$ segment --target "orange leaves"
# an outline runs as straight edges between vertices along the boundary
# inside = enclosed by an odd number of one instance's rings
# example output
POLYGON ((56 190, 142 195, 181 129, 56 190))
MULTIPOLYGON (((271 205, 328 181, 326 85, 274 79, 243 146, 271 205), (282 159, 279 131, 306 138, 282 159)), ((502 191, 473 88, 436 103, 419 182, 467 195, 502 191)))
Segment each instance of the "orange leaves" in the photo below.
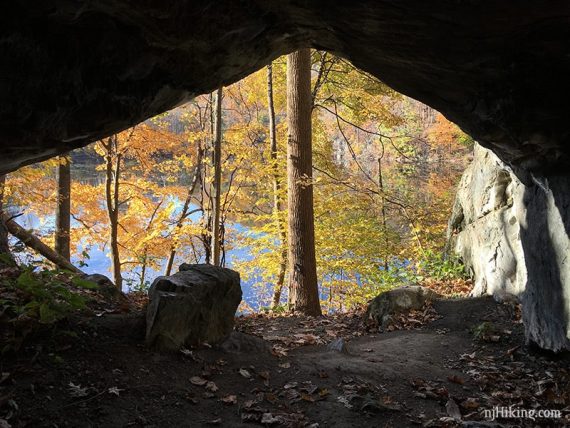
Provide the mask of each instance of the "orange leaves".
POLYGON ((470 142, 470 138, 456 125, 448 120, 440 113, 438 113, 435 122, 427 131, 428 140, 433 144, 450 152, 450 153, 460 151, 465 148, 466 143, 470 142))

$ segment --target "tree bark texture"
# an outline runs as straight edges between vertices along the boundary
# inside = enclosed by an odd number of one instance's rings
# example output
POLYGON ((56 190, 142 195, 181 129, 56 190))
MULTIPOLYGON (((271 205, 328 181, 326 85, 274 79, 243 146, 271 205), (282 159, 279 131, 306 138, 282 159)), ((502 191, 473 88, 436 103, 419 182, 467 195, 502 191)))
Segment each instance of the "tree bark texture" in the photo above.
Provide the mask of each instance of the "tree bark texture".
POLYGON ((312 105, 311 82, 311 58, 309 49, 303 49, 287 56, 287 108, 288 130, 287 165, 288 183, 289 251, 289 288, 291 295, 291 302, 294 311, 308 315, 321 315, 316 268, 314 225, 312 171, 312 132, 311 117, 312 105))

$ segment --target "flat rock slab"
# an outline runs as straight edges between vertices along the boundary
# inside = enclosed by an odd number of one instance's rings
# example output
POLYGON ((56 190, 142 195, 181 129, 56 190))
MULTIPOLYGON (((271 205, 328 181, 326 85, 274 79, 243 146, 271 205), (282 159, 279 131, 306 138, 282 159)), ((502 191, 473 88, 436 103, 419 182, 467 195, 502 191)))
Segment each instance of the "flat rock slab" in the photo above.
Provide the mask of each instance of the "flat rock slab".
POLYGON ((229 269, 206 265, 196 265, 182 264, 179 272, 169 276, 157 277, 149 289, 149 303, 147 311, 147 319, 146 342, 149 346, 166 350, 177 350, 185 346, 193 346, 205 342, 213 344, 223 341, 233 330, 235 313, 242 297, 239 273, 229 269))

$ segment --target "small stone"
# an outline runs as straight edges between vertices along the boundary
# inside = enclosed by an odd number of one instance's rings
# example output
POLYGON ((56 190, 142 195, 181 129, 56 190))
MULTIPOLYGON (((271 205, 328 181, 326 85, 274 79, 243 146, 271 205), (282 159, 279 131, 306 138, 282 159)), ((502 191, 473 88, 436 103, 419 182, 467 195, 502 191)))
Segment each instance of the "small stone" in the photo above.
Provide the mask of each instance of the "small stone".
POLYGON ((350 354, 346 341, 342 338, 337 338, 327 345, 327 350, 331 352, 337 352, 346 354, 350 354))

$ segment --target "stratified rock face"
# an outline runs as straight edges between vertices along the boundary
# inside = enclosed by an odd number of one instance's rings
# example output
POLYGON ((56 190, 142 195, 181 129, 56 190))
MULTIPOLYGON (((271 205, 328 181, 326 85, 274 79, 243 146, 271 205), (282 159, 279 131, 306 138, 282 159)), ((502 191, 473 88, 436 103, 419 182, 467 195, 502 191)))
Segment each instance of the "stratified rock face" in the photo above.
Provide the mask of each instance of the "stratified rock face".
POLYGON ((170 276, 156 278, 149 290, 149 305, 147 309, 147 325, 146 340, 148 345, 160 349, 177 350, 184 346, 190 346, 205 342, 213 344, 223 341, 232 332, 235 314, 242 297, 239 274, 233 270, 206 265, 193 265, 183 264, 180 268, 180 272, 170 276))
POLYGON ((434 299, 440 296, 432 290, 419 286, 403 286, 398 288, 381 293, 369 303, 366 314, 366 318, 376 322, 380 327, 384 327, 389 323, 393 316, 413 309, 421 309, 426 302, 434 299))
POLYGON ((570 186, 570 177, 553 176, 547 179, 534 179, 534 183, 528 186, 521 183, 508 167, 490 151, 476 146, 473 161, 462 177, 449 227, 451 249, 460 255, 474 278, 475 284, 472 294, 476 296, 486 294, 494 295, 513 294, 521 297, 527 339, 545 349, 556 351, 570 348, 570 243, 570 195, 567 190, 570 186))
POLYGON ((346 58, 398 90, 438 109, 505 160, 520 169, 550 174, 570 168, 570 132, 567 109, 570 87, 570 3, 566 0, 490 0, 486 1, 416 0, 194 0, 166 1, 158 0, 95 0, 87 2, 72 0, 14 0, 3 6, 0 20, 0 173, 85 145, 173 107, 196 95, 236 81, 266 64, 273 58, 306 46, 328 50, 346 58))
POLYGON ((461 257, 474 280, 473 296, 492 295, 503 291, 518 296, 524 291, 527 278, 522 245, 520 239, 519 213, 524 212, 520 195, 524 192, 524 186, 492 152, 476 144, 474 152, 474 159, 464 173, 459 185, 453 210, 449 223, 449 231, 452 248, 461 257))

